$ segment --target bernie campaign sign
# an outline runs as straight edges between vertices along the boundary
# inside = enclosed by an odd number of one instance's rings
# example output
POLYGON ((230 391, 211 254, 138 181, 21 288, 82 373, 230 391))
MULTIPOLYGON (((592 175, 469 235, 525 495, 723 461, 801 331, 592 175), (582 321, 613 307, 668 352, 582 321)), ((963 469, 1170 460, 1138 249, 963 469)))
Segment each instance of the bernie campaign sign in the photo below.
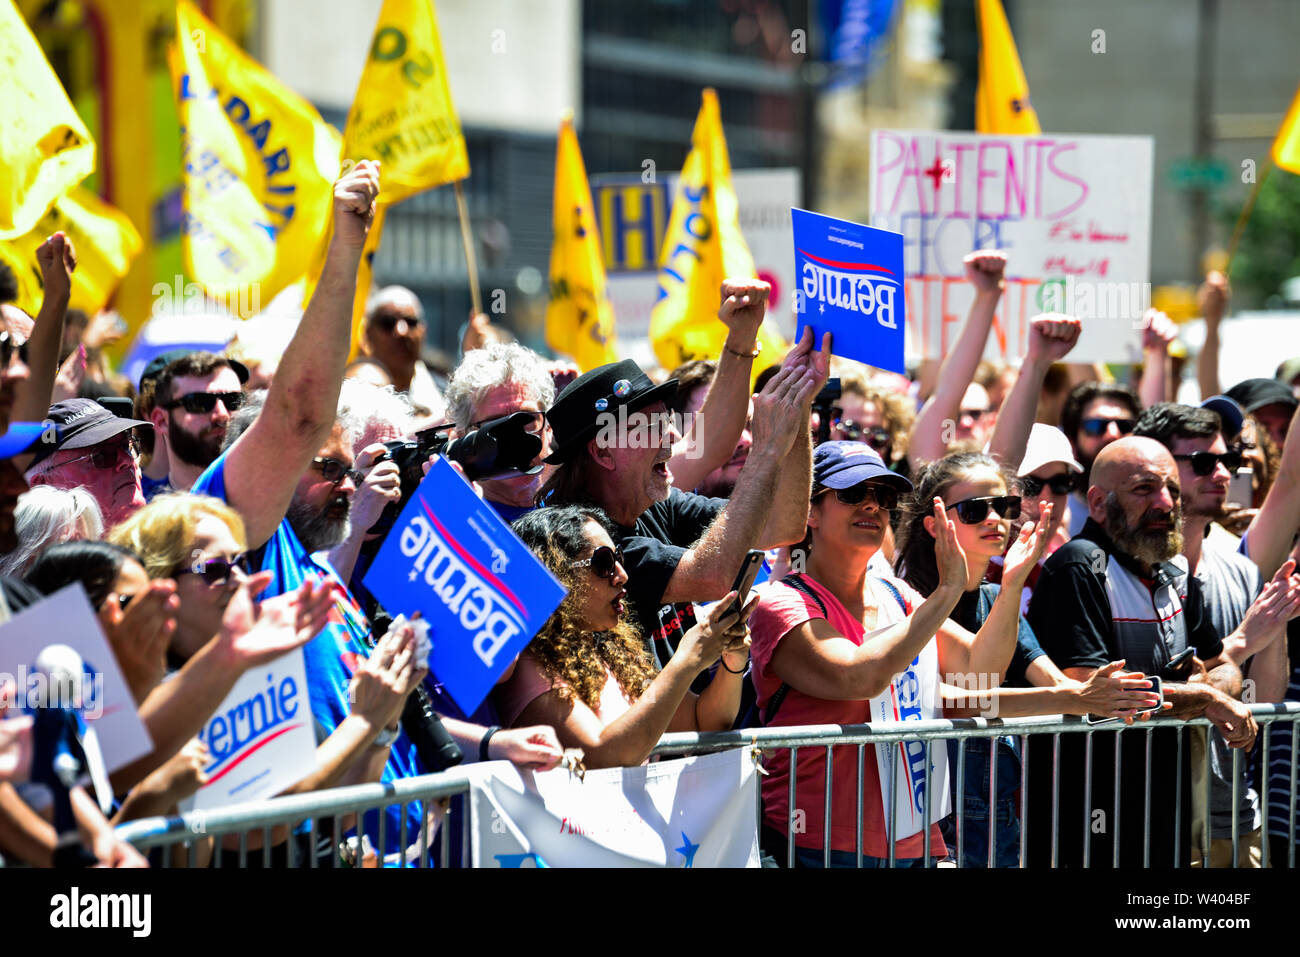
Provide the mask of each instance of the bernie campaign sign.
POLYGON ((830 330, 834 354, 905 375, 904 350, 903 244, 901 234, 878 229, 795 208, 792 212, 797 290, 795 298, 798 321, 796 340, 809 325, 818 343, 823 333, 830 330))
POLYGON ((554 611, 567 592, 446 461, 439 458, 431 468, 406 505, 368 571, 363 583, 390 613, 410 615, 417 611, 430 623, 431 671, 467 715, 478 707, 499 678, 554 611))

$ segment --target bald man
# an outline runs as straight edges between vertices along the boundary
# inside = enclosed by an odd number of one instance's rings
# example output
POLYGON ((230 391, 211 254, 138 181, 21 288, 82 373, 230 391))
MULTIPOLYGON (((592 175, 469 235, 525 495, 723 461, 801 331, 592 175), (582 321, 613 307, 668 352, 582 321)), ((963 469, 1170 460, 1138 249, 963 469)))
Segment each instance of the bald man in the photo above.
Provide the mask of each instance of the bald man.
MULTIPOLYGON (((1241 679, 1210 619, 1198 582, 1170 563, 1182 547, 1179 472, 1175 461, 1163 444, 1149 438, 1125 437, 1105 446, 1094 462, 1086 495, 1089 516, 1080 534, 1047 559, 1027 616, 1045 651, 1072 680, 1085 681, 1109 661, 1126 660, 1126 670, 1161 676, 1169 717, 1209 717, 1233 747, 1250 748, 1257 730, 1247 707, 1240 703, 1241 679), (1193 655, 1173 670, 1170 661, 1190 648, 1193 655)), ((1086 852, 1091 866, 1174 866, 1189 863, 1190 761, 1185 753, 1179 782, 1179 743, 1173 728, 1152 731, 1150 767, 1146 765, 1146 733, 1123 734, 1120 786, 1114 780, 1114 734, 1092 735, 1092 800, 1084 807, 1085 740, 1083 735, 1062 734, 1060 765, 1060 865, 1080 865, 1086 852), (1151 788, 1149 833, 1145 822, 1144 779, 1151 788)), ((1052 752, 1050 738, 1037 744, 1029 766, 1045 776, 1031 783, 1029 796, 1046 802, 1030 812, 1030 820, 1050 829, 1052 752)), ((1028 837, 1030 859, 1045 864, 1050 854, 1050 831, 1028 837)))

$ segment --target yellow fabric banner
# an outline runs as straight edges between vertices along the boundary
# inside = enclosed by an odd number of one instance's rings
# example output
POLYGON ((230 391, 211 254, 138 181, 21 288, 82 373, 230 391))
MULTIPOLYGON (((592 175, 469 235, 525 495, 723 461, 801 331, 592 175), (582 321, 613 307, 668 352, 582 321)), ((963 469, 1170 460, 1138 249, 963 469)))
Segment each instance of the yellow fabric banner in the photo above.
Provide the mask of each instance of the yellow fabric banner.
MULTIPOLYGON (((718 359, 729 330, 718 318, 721 282, 728 278, 747 278, 755 276, 755 264, 739 227, 737 198, 731 182, 731 169, 715 91, 706 88, 692 136, 692 145, 676 186, 670 218, 659 257, 658 292, 650 323, 650 339, 658 361, 669 371, 689 359, 718 359)), ((754 363, 754 374, 780 359, 788 346, 769 320, 765 319, 757 336, 765 351, 762 359, 754 363)))
POLYGON ((244 53, 186 0, 179 0, 177 11, 177 46, 170 57, 182 128, 185 208, 182 229, 186 269, 209 295, 243 318, 261 309, 280 291, 303 276, 329 227, 333 184, 339 172, 340 137, 307 102, 244 53))
POLYGON ((32 33, 12 0, 0 0, 0 79, 4 82, 3 106, 0 110, 0 240, 22 237, 36 227, 51 205, 95 169, 95 144, 32 33))
POLYGON ((1273 143, 1271 153, 1274 163, 1279 167, 1295 174, 1300 174, 1300 89, 1298 89, 1295 97, 1280 127, 1273 143))
POLYGON ((979 75, 976 99, 976 131, 981 133, 1034 135, 1042 132, 1031 102, 1027 82, 1001 0, 979 0, 978 15, 980 36, 979 75))
POLYGON ((391 205, 421 191, 470 176, 465 143, 449 90, 432 0, 385 0, 373 38, 366 64, 346 123, 343 158, 358 161, 364 159, 379 160, 382 165, 380 202, 391 205))
POLYGON ((613 308, 608 296, 604 264, 588 180, 577 137, 570 119, 566 118, 561 125, 557 147, 555 183, 553 194, 553 239, 549 275, 549 298, 546 314, 546 339, 549 346, 558 352, 572 356, 583 372, 618 359, 613 308))
POLYGON ((81 187, 75 187, 70 193, 57 201, 32 231, 20 238, 0 244, 0 257, 9 263, 19 278, 20 296, 17 304, 34 316, 42 301, 42 280, 36 254, 42 243, 55 232, 62 231, 72 241, 78 263, 72 279, 70 306, 84 310, 92 315, 105 307, 142 246, 141 237, 125 214, 101 200, 97 195, 81 187))

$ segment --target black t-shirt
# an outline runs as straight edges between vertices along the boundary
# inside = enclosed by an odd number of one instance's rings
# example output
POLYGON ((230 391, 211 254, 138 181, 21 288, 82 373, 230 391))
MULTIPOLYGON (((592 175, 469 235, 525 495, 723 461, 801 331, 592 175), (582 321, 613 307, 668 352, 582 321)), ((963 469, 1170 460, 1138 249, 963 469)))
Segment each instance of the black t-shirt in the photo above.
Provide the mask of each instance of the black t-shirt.
POLYGON ((650 643, 660 668, 670 659, 685 632, 695 623, 694 609, 690 603, 664 604, 662 599, 668 584, 683 554, 699 540, 726 506, 727 500, 700 496, 672 489, 667 500, 654 504, 640 516, 633 527, 616 526, 616 540, 623 546, 629 580, 626 586, 631 610, 650 643))
MULTIPOLYGON (((951 620, 973 634, 978 632, 985 622, 1000 591, 1000 584, 983 582, 977 588, 963 593, 950 616, 951 620)), ((1003 686, 1016 688, 1031 687, 1026 671, 1030 664, 1044 653, 1024 616, 1020 615, 1018 621, 1017 643, 1010 662, 1005 671, 1003 686)))

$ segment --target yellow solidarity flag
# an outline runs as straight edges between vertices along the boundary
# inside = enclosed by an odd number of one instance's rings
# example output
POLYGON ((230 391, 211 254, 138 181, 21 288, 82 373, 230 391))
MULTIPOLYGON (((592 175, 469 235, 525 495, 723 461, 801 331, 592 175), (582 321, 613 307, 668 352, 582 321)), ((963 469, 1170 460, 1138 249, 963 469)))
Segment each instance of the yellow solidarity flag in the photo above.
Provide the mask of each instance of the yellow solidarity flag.
POLYGON ((583 372, 618 359, 613 308, 607 293, 605 269, 588 180, 577 137, 569 117, 561 125, 557 149, 555 185, 553 195, 553 241, 549 274, 550 296, 546 312, 546 339, 549 346, 558 352, 572 356, 583 372))
POLYGON ((1295 97, 1283 121, 1272 146, 1271 155, 1276 166, 1296 174, 1300 174, 1300 89, 1298 89, 1295 97))
POLYGON ((322 237, 329 232, 334 179, 338 176, 341 139, 308 103, 244 53, 186 0, 180 0, 177 10, 177 46, 170 57, 182 131, 185 212, 181 223, 186 271, 212 296, 246 317, 304 274, 322 237))
POLYGON ((979 0, 978 11, 980 39, 978 84, 976 98, 976 131, 981 133, 1034 135, 1042 132, 1030 99, 1028 86, 1001 0, 979 0))
POLYGON ((380 203, 391 205, 421 191, 468 177, 470 170, 463 134, 452 102, 431 0, 385 0, 346 126, 343 157, 349 160, 376 159, 382 163, 380 203))
POLYGON ((32 230, 51 205, 95 169, 95 144, 46 59, 40 47, 12 0, 0 0, 0 80, 4 83, 3 106, 0 110, 0 240, 18 238, 32 230))
MULTIPOLYGON (((650 339, 658 361, 668 370, 694 358, 718 359, 729 330, 717 317, 723 279, 754 277, 755 265, 739 227, 737 198, 731 181, 731 169, 715 91, 706 88, 692 136, 692 145, 676 186, 669 224, 660 251, 657 300, 651 314, 650 339)), ((755 376, 765 366, 779 361, 787 345, 768 319, 764 320, 757 336, 765 351, 765 361, 754 363, 755 376)))
POLYGON ((81 187, 74 187, 70 193, 59 199, 27 235, 0 244, 0 256, 11 265, 19 279, 19 306, 33 315, 39 310, 42 298, 42 276, 37 261, 37 250, 51 234, 61 231, 72 241, 78 263, 72 278, 70 305, 92 314, 104 308, 142 247, 141 236, 124 213, 101 200, 95 193, 81 187))

